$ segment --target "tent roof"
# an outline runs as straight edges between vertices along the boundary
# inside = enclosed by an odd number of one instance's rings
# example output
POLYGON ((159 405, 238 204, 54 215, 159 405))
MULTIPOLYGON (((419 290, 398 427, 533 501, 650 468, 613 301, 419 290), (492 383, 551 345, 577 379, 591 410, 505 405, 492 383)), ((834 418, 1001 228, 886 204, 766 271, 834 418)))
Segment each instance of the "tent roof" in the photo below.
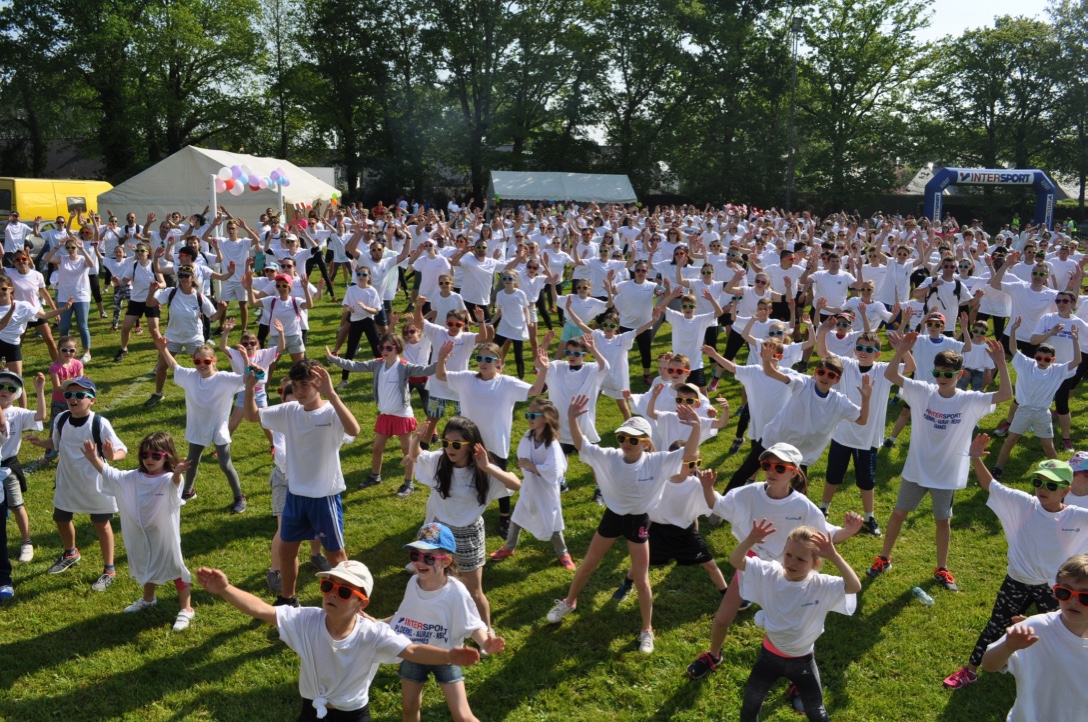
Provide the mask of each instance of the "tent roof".
POLYGON ((632 203, 638 201, 627 175, 584 174, 579 173, 498 171, 493 170, 487 196, 513 200, 542 201, 559 201, 570 200, 583 202, 632 203))
MULTIPOLYGON (((282 188, 286 207, 296 203, 311 203, 319 199, 327 201, 337 189, 321 181, 288 161, 188 146, 124 182, 98 197, 98 209, 110 208, 119 213, 134 212, 141 221, 151 212, 156 213, 161 220, 167 211, 178 211, 184 214, 199 213, 211 202, 211 178, 223 166, 248 165, 259 175, 268 177, 275 168, 283 168, 292 185, 282 188)), ((269 190, 252 191, 247 188, 241 196, 233 196, 228 193, 218 194, 217 203, 225 206, 235 215, 255 224, 266 208, 277 206, 277 192, 269 190)))

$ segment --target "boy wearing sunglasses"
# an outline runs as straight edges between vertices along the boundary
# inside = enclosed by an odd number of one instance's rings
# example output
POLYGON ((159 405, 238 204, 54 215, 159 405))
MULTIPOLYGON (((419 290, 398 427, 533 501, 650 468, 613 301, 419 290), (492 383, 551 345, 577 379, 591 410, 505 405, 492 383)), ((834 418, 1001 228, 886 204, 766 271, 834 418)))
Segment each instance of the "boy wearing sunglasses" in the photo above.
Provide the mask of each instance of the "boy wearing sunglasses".
POLYGON ((205 590, 224 599, 242 612, 279 628, 280 638, 300 656, 299 692, 303 700, 298 720, 308 722, 324 719, 363 722, 369 720, 369 689, 380 663, 393 664, 403 659, 422 664, 471 666, 479 660, 479 651, 466 647, 443 649, 428 645, 415 644, 386 625, 363 613, 372 598, 373 578, 364 563, 347 559, 328 572, 319 572, 322 607, 277 607, 233 586, 222 571, 203 567, 197 571, 198 581, 205 590))
POLYGON ((1004 466, 1020 437, 1032 429, 1039 440, 1048 459, 1056 459, 1057 455, 1053 440, 1054 432, 1050 412, 1050 408, 1059 389, 1066 380, 1075 376, 1082 359, 1078 327, 1074 325, 1070 329, 1073 342, 1073 359, 1067 364, 1055 363, 1056 351, 1050 343, 1042 343, 1035 347, 1034 360, 1023 354, 1016 345, 1017 332, 1022 320, 1018 316, 1009 327, 1010 346, 1017 349, 1013 354, 1012 367, 1017 373, 1015 387, 1016 411, 991 473, 997 479, 1001 478, 1004 466))
POLYGON ((1057 569, 1056 582, 1052 589, 1060 610, 1034 616, 1008 629, 1006 635, 990 646, 983 657, 983 668, 988 672, 1008 671, 1016 678, 1017 690, 1016 701, 1007 718, 1015 721, 1063 719, 1069 717, 1072 710, 1083 709, 1084 695, 1083 671, 1085 656, 1085 640, 1088 636, 1088 554, 1081 553, 1068 559, 1057 569))
POLYGON ((894 510, 889 522, 881 554, 876 558, 867 573, 873 579, 891 569, 891 552, 908 514, 916 509, 926 494, 931 496, 936 528, 936 568, 932 578, 949 591, 959 590, 947 566, 951 529, 950 522, 955 491, 966 488, 969 468, 964 450, 970 446, 971 432, 981 419, 995 410, 997 404, 1011 399, 1013 395, 1003 348, 999 342, 990 339, 987 345, 988 351, 1000 375, 1000 389, 992 394, 958 390, 956 384, 963 371, 963 355, 952 351, 943 351, 936 356, 931 374, 932 382, 905 378, 898 367, 914 347, 918 339, 917 333, 908 333, 899 341, 885 374, 890 381, 901 388, 901 396, 910 406, 912 435, 894 510))
POLYGON ((1039 615, 1057 610, 1058 602, 1050 585, 1051 576, 1069 556, 1088 552, 1088 509, 1064 504, 1073 479, 1073 470, 1067 462, 1052 460, 1041 461, 1031 474, 1032 491, 1026 492, 1013 489, 995 480, 985 467, 984 459, 989 437, 982 433, 973 442, 970 451, 972 466, 983 490, 989 494, 987 504, 998 516, 1008 542, 1008 564, 1007 573, 996 598, 990 620, 982 632, 966 665, 944 680, 945 687, 957 689, 973 684, 978 679, 978 669, 989 646, 1001 637, 1016 616, 1024 615, 1033 602, 1039 615))
POLYGON ((91 587, 96 591, 104 591, 112 584, 115 577, 113 532, 110 521, 118 509, 116 499, 102 492, 103 484, 100 473, 85 459, 82 451, 83 443, 89 440, 101 445, 103 459, 107 461, 120 461, 127 455, 127 448, 114 431, 108 420, 90 411, 97 394, 97 387, 88 377, 76 377, 61 384, 68 407, 67 411, 58 415, 50 439, 41 439, 33 434, 26 437, 30 443, 44 449, 56 449, 58 458, 55 486, 53 515, 64 550, 47 572, 59 575, 81 560, 73 522, 74 514, 90 514, 101 549, 105 569, 91 587))
MULTIPOLYGON (((725 426, 730 416, 728 400, 723 395, 717 398, 718 403, 722 406, 721 410, 715 410, 705 398, 693 384, 684 383, 672 386, 675 404, 672 411, 656 410, 659 398, 665 390, 665 386, 658 386, 650 393, 650 400, 647 406, 646 417, 654 421, 654 432, 653 437, 655 445, 661 448, 671 448, 674 443, 681 442, 688 436, 687 430, 681 423, 679 415, 681 407, 687 406, 696 412, 700 421, 702 438, 704 442, 717 435, 719 429, 725 426)), ((661 406, 668 408, 668 401, 661 401, 661 406)))

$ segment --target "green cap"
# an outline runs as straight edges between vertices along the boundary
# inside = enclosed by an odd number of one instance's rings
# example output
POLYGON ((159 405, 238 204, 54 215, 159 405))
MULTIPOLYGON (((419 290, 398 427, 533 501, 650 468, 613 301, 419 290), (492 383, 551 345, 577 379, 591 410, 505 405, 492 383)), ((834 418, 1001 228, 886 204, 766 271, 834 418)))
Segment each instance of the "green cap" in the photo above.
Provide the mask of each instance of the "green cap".
POLYGON ((1070 486, 1073 478, 1073 470, 1069 463, 1058 460, 1047 460, 1040 462, 1030 476, 1038 476, 1056 482, 1065 486, 1070 486))

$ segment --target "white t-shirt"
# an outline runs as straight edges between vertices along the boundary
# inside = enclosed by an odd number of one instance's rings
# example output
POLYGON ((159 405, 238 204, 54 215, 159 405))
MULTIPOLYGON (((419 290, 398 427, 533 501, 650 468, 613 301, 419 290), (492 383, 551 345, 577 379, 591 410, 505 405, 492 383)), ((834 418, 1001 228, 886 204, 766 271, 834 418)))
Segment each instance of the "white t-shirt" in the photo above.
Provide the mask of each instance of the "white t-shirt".
POLYGON ((369 703, 369 689, 380 663, 391 664, 399 662, 399 655, 410 645, 410 640, 396 633, 386 624, 361 617, 356 618, 354 629, 341 641, 332 640, 325 626, 325 612, 322 608, 281 606, 276 608, 277 624, 281 639, 300 657, 299 692, 302 697, 323 705, 328 704, 339 710, 349 711, 361 709, 369 703))
POLYGON ((236 267, 235 274, 229 279, 223 281, 223 285, 234 284, 239 284, 246 268, 252 246, 252 240, 247 237, 232 241, 226 237, 218 237, 218 243, 223 259, 221 265, 222 270, 226 271, 229 267, 230 262, 234 262, 236 267))
POLYGON ((812 570, 804 581, 795 582, 787 580, 782 565, 776 561, 765 561, 757 557, 750 557, 745 560, 745 570, 740 576, 741 593, 744 598, 761 605, 755 619, 756 625, 764 628, 769 641, 781 652, 792 657, 805 656, 813 651, 815 642, 824 631, 824 621, 827 613, 836 612, 850 617, 856 609, 856 595, 845 593, 845 579, 820 573, 812 570))
POLYGON ((558 439, 547 445, 536 442, 526 433, 520 440, 516 454, 517 459, 525 458, 536 466, 536 472, 522 468, 523 483, 519 493, 519 499, 512 516, 512 521, 540 540, 548 540, 554 532, 565 529, 560 496, 560 482, 569 466, 558 439))
POLYGON ((169 319, 164 335, 168 341, 181 344, 203 343, 203 329, 200 316, 201 312, 209 317, 215 315, 215 308, 206 295, 199 295, 202 302, 198 309, 197 292, 187 294, 179 288, 166 288, 156 292, 155 297, 163 308, 168 309, 169 319), (172 293, 174 298, 168 305, 172 293))
POLYGON ((352 441, 354 437, 348 436, 333 405, 327 401, 313 411, 308 411, 296 400, 259 410, 262 426, 273 431, 279 431, 285 435, 288 461, 287 475, 290 492, 297 496, 320 498, 340 493, 346 488, 341 468, 339 452, 341 446, 352 441))
POLYGON ((191 577, 182 557, 180 528, 181 486, 173 484, 171 472, 150 476, 138 470, 122 471, 105 464, 102 474, 102 493, 115 497, 119 508, 122 533, 126 543, 126 553, 130 576, 140 584, 165 584, 179 578, 190 583, 191 577))
POLYGON ((265 370, 266 374, 265 379, 258 379, 257 384, 254 388, 256 392, 264 389, 268 375, 268 371, 271 366, 279 357, 279 353, 276 347, 255 350, 254 356, 243 356, 237 349, 227 348, 227 354, 232 370, 236 374, 244 374, 248 366, 255 365, 265 370))
POLYGON ((301 307, 301 302, 293 295, 284 301, 277 296, 267 296, 258 300, 263 308, 262 320, 267 319, 270 327, 270 338, 278 338, 279 334, 272 322, 277 319, 281 322, 285 337, 301 336, 304 326, 303 315, 304 311, 301 307))
POLYGON ((0 459, 8 459, 18 455, 21 443, 22 433, 27 430, 33 430, 42 431, 44 422, 35 420, 36 411, 12 405, 2 410, 7 419, 8 429, 8 436, 4 438, 0 452, 0 459))
POLYGON ((763 446, 767 448, 776 443, 790 443, 801 452, 804 465, 813 465, 826 449, 838 424, 845 422, 852 422, 858 418, 861 409, 846 396, 832 387, 825 396, 821 396, 817 389, 815 380, 810 377, 800 380, 790 377, 790 385, 801 384, 800 388, 782 406, 765 428, 763 434, 763 446))
POLYGON ((58 267, 57 292, 56 297, 65 301, 69 298, 73 298, 75 302, 89 302, 91 298, 91 290, 88 275, 98 273, 96 264, 88 264, 85 257, 78 253, 74 259, 68 256, 67 252, 63 252, 63 256, 59 254, 55 259, 58 267))
POLYGON ((449 296, 444 297, 439 293, 432 298, 423 294, 427 299, 435 313, 435 324, 444 329, 447 315, 452 310, 467 310, 462 296, 458 293, 450 291, 449 296))
POLYGON ((502 313, 496 330, 496 334, 508 339, 519 340, 529 340, 529 334, 526 311, 530 306, 529 300, 524 291, 515 288, 512 293, 507 293, 504 288, 495 295, 495 305, 502 313))
POLYGON ((157 279, 150 262, 145 265, 137 261, 125 259, 119 267, 120 273, 116 274, 122 279, 127 279, 131 280, 130 299, 144 304, 149 291, 150 283, 157 279))
MULTIPOLYGON (((21 337, 25 331, 28 323, 36 319, 38 311, 30 304, 20 301, 14 301, 15 308, 10 319, 4 329, 0 331, 0 341, 16 346, 21 345, 21 337)), ((0 318, 6 315, 10 308, 10 305, 0 306, 0 318)))
POLYGON ((1016 373, 1015 390, 1015 398, 1018 405, 1038 409, 1046 409, 1052 404, 1057 391, 1064 381, 1076 373, 1076 369, 1070 369, 1068 364, 1058 364, 1055 360, 1046 368, 1040 367, 1035 360, 1015 350, 1012 361, 1012 366, 1016 373))
POLYGON ((480 617, 476 605, 464 584, 455 578, 447 577, 447 583, 439 589, 431 591, 423 590, 418 583, 418 576, 413 575, 408 582, 403 599, 388 624, 394 632, 407 638, 414 644, 425 644, 448 650, 458 647, 477 630, 485 631, 487 626, 480 617))
POLYGON ((495 273, 507 264, 493 258, 477 259, 471 252, 461 257, 460 264, 463 270, 462 283, 460 287, 460 291, 466 302, 482 305, 490 304, 491 292, 495 273))
POLYGON ((452 527, 467 527, 474 523, 493 500, 511 495, 510 490, 500 482, 492 477, 488 477, 488 485, 483 503, 479 502, 475 482, 476 468, 472 465, 461 468, 454 467, 448 497, 443 498, 438 490, 439 481, 437 477, 438 462, 446 451, 440 449, 435 451, 423 451, 418 456, 414 472, 416 480, 431 489, 428 499, 425 518, 438 521, 452 527))
POLYGON ((713 512, 730 522, 731 532, 737 541, 743 541, 751 531, 753 522, 764 518, 773 523, 776 531, 763 542, 751 548, 763 560, 779 559, 783 553, 787 537, 792 530, 800 526, 811 526, 831 537, 839 528, 830 524, 818 507, 804 495, 793 490, 782 499, 773 499, 767 493, 767 483, 752 483, 729 491, 724 497, 717 494, 713 512))
POLYGON ((609 340, 601 330, 593 330, 593 336, 596 352, 605 358, 609 366, 609 371, 602 385, 602 391, 611 398, 622 398, 622 391, 629 390, 630 384, 629 353, 636 339, 636 335, 634 330, 615 335, 609 340))
MULTIPOLYGON (((1084 708, 1084 669, 1088 661, 1088 641, 1072 633, 1061 620, 1061 611, 1031 616, 1021 624, 1032 628, 1039 640, 1029 648, 1015 651, 1011 656, 1004 671, 1012 673, 1016 680, 1016 697, 1014 705, 1006 717, 1007 722, 1039 722, 1055 720, 1071 720, 1079 717, 1075 710, 1084 708)), ((1005 642, 1004 635, 989 647, 1005 642)))
POLYGON ((444 274, 449 275, 451 270, 451 265, 446 257, 437 255, 433 258, 425 254, 419 257, 411 266, 417 273, 422 274, 419 289, 419 294, 430 300, 433 306, 433 298, 439 294, 440 289, 438 284, 439 276, 444 274))
POLYGON ((703 368, 704 364, 704 359, 702 351, 706 329, 717 324, 717 318, 714 313, 695 315, 689 319, 682 314, 670 308, 665 308, 666 317, 672 328, 672 350, 674 354, 685 354, 690 360, 692 371, 703 368))
POLYGON ((185 391, 186 405, 186 441, 204 446, 229 444, 231 440, 228 425, 235 394, 244 389, 244 377, 238 373, 228 372, 217 372, 206 378, 202 377, 196 369, 176 366, 174 370, 174 382, 185 391))
MULTIPOLYGON (((30 305, 37 311, 42 310, 40 290, 46 288, 44 277, 37 270, 32 270, 24 275, 15 270, 9 269, 7 274, 14 286, 13 298, 18 301, 22 301, 30 305)), ((66 302, 68 298, 62 300, 66 302)))
POLYGON ((654 304, 656 288, 655 284, 649 282, 623 281, 617 285, 616 293, 613 299, 614 307, 619 317, 619 324, 626 328, 634 329, 651 321, 654 304))
POLYGON ((665 485, 660 502, 649 510, 649 520, 655 524, 668 524, 682 528, 690 527, 699 516, 709 516, 713 510, 707 506, 704 493, 698 476, 691 475, 679 482, 671 481, 665 485))
POLYGON ((350 321, 358 321, 366 319, 372 319, 374 315, 365 311, 357 305, 360 301, 368 308, 383 309, 381 296, 373 286, 363 288, 356 284, 348 288, 343 296, 342 305, 350 310, 350 321))
MULTIPOLYGON (((1041 317, 1045 314, 1055 312, 1055 306, 1054 301, 1059 291, 1046 287, 1034 292, 1029 283, 1010 277, 1006 274, 1001 283, 1002 290, 1010 296, 1012 304, 1011 318, 1021 317, 1022 321, 1021 329, 1027 330, 1036 328, 1041 317)), ((1005 328, 1005 335, 1009 335, 1010 325, 1005 328)))
MULTIPOLYGON (((747 434, 749 439, 757 441, 763 438, 766 426, 792 395, 802 388, 801 384, 785 384, 766 375, 761 365, 752 364, 743 366, 737 365, 735 375, 747 393, 750 422, 747 434)), ((805 378, 791 369, 779 368, 782 372, 800 379, 805 378)))
POLYGON ((634 464, 626 463, 622 450, 613 448, 602 448, 593 443, 583 443, 579 453, 580 459, 592 468, 608 509, 620 515, 647 513, 659 503, 670 476, 679 472, 685 449, 668 452, 644 452, 634 464))
MULTIPOLYGON (((470 357, 478 343, 478 334, 472 333, 467 333, 463 330, 455 336, 451 336, 445 325, 438 325, 425 321, 422 336, 436 352, 447 342, 453 342, 454 346, 453 350, 446 361, 447 374, 468 369, 470 357)), ((432 398, 451 400, 458 400, 457 394, 449 386, 432 375, 427 382, 426 389, 432 398)))
MULTIPOLYGON (((1068 318, 1063 318, 1057 313, 1048 313, 1041 317, 1030 335, 1049 333, 1056 325, 1063 325, 1062 330, 1046 339, 1045 343, 1049 344, 1055 348, 1055 358, 1052 364, 1067 364, 1074 360, 1074 346, 1071 331, 1072 326, 1077 326, 1080 336, 1079 344, 1083 352, 1088 346, 1088 323, 1075 315, 1068 318)), ((1022 331, 1023 325, 1018 331, 1018 341, 1022 331)))
POLYGON ((936 355, 944 351, 954 351, 962 354, 965 343, 940 334, 935 338, 922 333, 917 340, 912 351, 916 364, 915 378, 926 381, 931 379, 936 355))
POLYGON ((964 489, 967 484, 969 464, 968 452, 974 428, 981 419, 995 410, 992 393, 959 390, 950 398, 941 397, 937 385, 906 378, 899 395, 911 406, 912 439, 901 477, 927 488, 940 489, 964 489))
POLYGON ((485 449, 499 457, 508 458, 510 449, 514 407, 516 403, 526 401, 531 384, 515 377, 499 374, 487 382, 479 377, 475 371, 447 372, 447 384, 460 401, 462 415, 477 421, 485 449))
POLYGON ((858 389, 861 385, 863 376, 867 376, 872 382, 872 393, 870 397, 868 420, 865 425, 859 425, 851 418, 839 422, 832 436, 834 441, 850 448, 865 450, 880 448, 882 444, 889 396, 892 384, 884 375, 889 363, 877 362, 867 371, 863 373, 856 359, 847 357, 838 357, 844 368, 842 380, 834 387, 860 409, 861 395, 858 389))
POLYGON ((548 397, 559 411, 560 429, 560 439, 563 443, 572 444, 567 410, 575 396, 584 395, 590 399, 586 413, 578 417, 577 422, 585 439, 596 444, 600 439, 596 426, 597 397, 610 369, 606 358, 602 356, 605 363, 603 370, 598 363, 584 363, 579 367, 574 367, 565 361, 553 361, 549 363, 549 370, 547 375, 548 397))
MULTIPOLYGON (((972 293, 967 284, 957 279, 946 281, 940 278, 941 283, 935 287, 935 294, 927 290, 927 297, 929 310, 942 312, 950 321, 950 327, 954 327, 950 320, 958 316, 960 305, 968 303, 972 297, 972 293), (959 288, 959 295, 955 295, 957 287, 959 288)), ((917 286, 919 290, 933 288, 935 279, 930 277, 917 286)))
POLYGON ((834 274, 827 271, 816 271, 810 275, 809 279, 812 283, 814 298, 825 298, 828 306, 835 308, 842 308, 848 297, 850 286, 856 282, 855 276, 842 270, 834 274))
POLYGON ((987 504, 999 518, 1008 541, 1008 575, 1016 581, 1030 585, 1047 585, 1052 583, 1060 566, 1071 556, 1088 552, 1088 509, 1068 505, 1058 512, 1049 512, 1044 509, 1035 495, 1010 488, 994 480, 991 484, 987 504))
MULTIPOLYGON (((116 513, 118 509, 116 500, 102 491, 102 478, 92 465, 87 461, 82 452, 83 441, 93 440, 93 420, 96 414, 92 411, 81 426, 73 426, 71 416, 58 434, 59 424, 55 426, 52 435, 53 444, 58 453, 58 460, 53 504, 57 509, 80 514, 116 513)), ((101 418, 101 438, 104 445, 107 440, 113 445, 114 450, 128 451, 106 418, 101 418)))

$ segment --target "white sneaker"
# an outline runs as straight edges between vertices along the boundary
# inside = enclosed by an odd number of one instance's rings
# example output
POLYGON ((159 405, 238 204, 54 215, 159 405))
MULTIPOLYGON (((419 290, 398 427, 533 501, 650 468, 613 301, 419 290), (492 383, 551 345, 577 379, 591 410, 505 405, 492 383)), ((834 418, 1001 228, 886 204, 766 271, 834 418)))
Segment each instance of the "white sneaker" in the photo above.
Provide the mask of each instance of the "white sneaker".
POLYGON ((82 355, 81 360, 82 363, 87 363, 92 359, 91 352, 87 351, 82 355))
POLYGON ((157 603, 157 598, 154 598, 150 601, 141 598, 124 609, 124 613, 134 613, 146 610, 156 605, 157 603))
POLYGON ((639 634, 638 641, 639 651, 644 654, 651 654, 654 650, 654 635, 652 630, 644 630, 639 634))
POLYGON ((172 628, 174 632, 179 632, 188 628, 195 615, 194 611, 181 610, 177 616, 174 624, 172 628))
POLYGON ((349 382, 345 380, 343 381, 342 381, 336 386, 336 390, 340 391, 345 389, 349 386, 349 382))
POLYGON ((546 618, 548 622, 554 624, 558 623, 568 614, 576 608, 576 605, 569 605, 564 599, 558 599, 554 607, 548 612, 546 618))
POLYGON ((27 541, 22 543, 20 547, 20 551, 18 557, 18 561, 22 563, 27 563, 32 561, 34 557, 34 548, 31 542, 27 541))

